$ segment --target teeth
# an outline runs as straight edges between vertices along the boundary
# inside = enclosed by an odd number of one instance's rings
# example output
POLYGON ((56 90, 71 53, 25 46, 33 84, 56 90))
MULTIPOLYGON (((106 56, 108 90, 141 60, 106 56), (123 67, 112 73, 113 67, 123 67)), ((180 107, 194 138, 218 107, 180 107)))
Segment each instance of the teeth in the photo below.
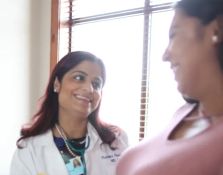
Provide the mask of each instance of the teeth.
POLYGON ((88 102, 92 101, 88 98, 80 95, 76 95, 77 98, 83 100, 90 101, 88 102))

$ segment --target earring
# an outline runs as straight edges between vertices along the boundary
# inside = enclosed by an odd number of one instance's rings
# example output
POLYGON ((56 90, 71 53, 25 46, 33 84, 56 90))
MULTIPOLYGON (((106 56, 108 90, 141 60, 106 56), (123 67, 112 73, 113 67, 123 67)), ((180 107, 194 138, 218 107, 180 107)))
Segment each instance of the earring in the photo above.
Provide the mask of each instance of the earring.
POLYGON ((217 43, 218 41, 218 36, 217 35, 213 35, 212 37, 212 41, 213 43, 217 43))
POLYGON ((57 89, 55 88, 54 87, 54 92, 57 93, 57 89))

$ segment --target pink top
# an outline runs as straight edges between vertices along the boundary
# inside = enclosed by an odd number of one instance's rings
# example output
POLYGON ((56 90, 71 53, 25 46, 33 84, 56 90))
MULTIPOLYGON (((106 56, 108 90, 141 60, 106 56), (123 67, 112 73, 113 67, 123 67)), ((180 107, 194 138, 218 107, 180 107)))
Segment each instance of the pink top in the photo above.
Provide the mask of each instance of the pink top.
POLYGON ((195 105, 187 104, 176 112, 175 116, 169 126, 162 134, 155 138, 151 140, 146 140, 142 141, 137 145, 131 148, 131 147, 124 152, 118 164, 117 169, 117 175, 223 175, 223 120, 220 120, 220 122, 212 125, 197 135, 187 139, 170 140, 168 139, 170 135, 179 123, 194 109, 195 105))

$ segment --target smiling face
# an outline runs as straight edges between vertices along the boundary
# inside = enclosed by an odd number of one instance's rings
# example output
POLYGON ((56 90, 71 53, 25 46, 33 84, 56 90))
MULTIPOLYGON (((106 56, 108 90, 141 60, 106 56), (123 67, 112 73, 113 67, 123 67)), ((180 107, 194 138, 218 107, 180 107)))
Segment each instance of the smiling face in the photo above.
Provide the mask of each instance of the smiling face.
POLYGON ((203 87, 205 87, 207 79, 210 74, 211 70, 211 65, 213 65, 213 57, 216 56, 216 51, 213 46, 213 42, 210 40, 213 34, 211 24, 206 26, 202 25, 199 19, 187 15, 179 9, 175 11, 175 15, 172 22, 169 33, 169 44, 164 54, 164 61, 169 61, 175 76, 175 80, 176 80, 178 84, 178 88, 181 93, 192 97, 199 92, 200 92, 203 87))
POLYGON ((98 106, 100 102, 101 98, 101 94, 103 83, 102 75, 102 71, 99 65, 90 61, 83 61, 75 67, 68 71, 64 76, 60 83, 58 79, 55 80, 54 87, 58 93, 59 113, 59 117, 65 115, 69 115, 78 117, 82 117, 82 119, 86 119, 90 113, 92 113, 98 106))

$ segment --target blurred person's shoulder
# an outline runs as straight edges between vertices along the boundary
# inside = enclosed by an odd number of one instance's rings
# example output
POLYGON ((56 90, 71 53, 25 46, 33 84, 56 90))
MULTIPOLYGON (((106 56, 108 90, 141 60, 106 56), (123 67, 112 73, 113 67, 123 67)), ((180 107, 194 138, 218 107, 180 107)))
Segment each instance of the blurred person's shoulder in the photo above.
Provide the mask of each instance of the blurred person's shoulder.
POLYGON ((197 103, 190 103, 186 102, 185 104, 178 108, 174 114, 174 119, 182 116, 186 116, 187 114, 191 112, 197 107, 197 103))

